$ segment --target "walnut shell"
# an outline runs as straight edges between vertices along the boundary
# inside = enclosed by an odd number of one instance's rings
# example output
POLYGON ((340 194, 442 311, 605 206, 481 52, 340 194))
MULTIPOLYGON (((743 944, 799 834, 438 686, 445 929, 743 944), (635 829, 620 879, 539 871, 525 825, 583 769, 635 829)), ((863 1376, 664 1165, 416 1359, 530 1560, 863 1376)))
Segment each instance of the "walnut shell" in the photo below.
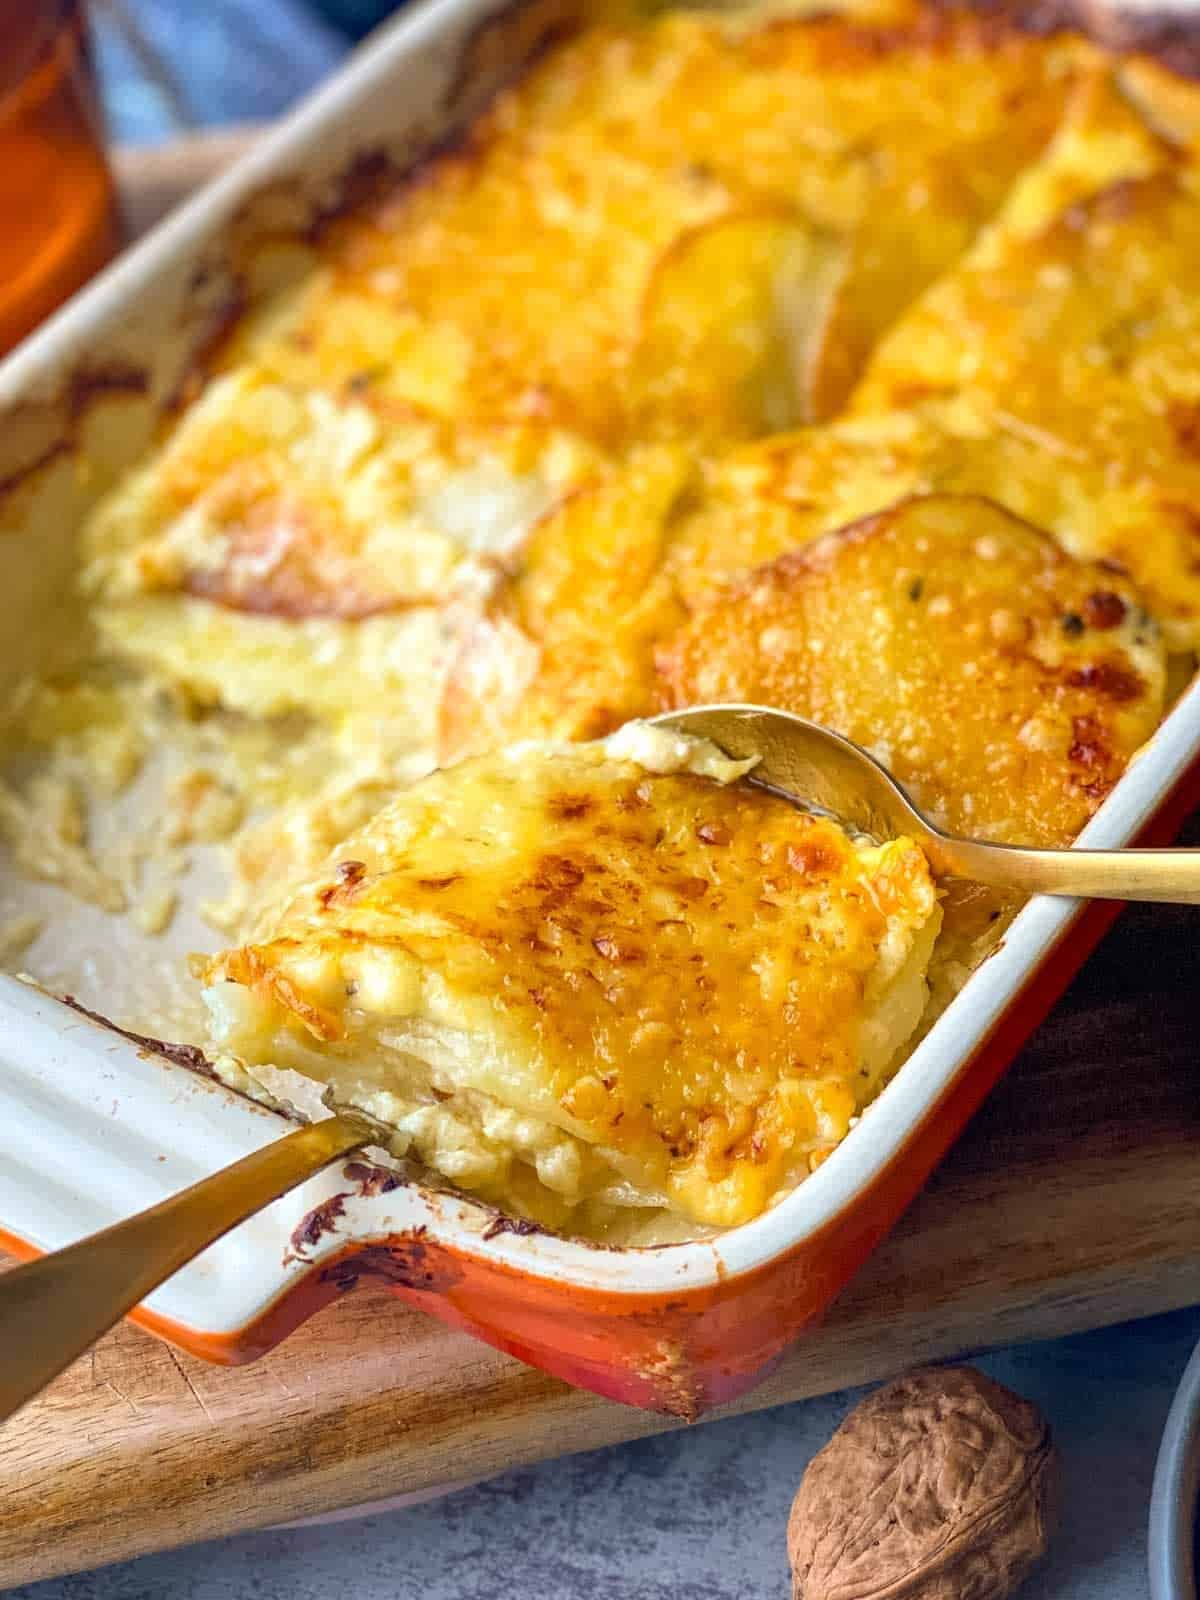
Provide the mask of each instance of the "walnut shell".
POLYGON ((1046 1550, 1057 1500, 1058 1462, 1047 1425, 1034 1406, 969 1366, 918 1370, 878 1390, 855 1409, 809 1465, 793 1503, 787 1531, 795 1600, 1005 1600, 1046 1550))

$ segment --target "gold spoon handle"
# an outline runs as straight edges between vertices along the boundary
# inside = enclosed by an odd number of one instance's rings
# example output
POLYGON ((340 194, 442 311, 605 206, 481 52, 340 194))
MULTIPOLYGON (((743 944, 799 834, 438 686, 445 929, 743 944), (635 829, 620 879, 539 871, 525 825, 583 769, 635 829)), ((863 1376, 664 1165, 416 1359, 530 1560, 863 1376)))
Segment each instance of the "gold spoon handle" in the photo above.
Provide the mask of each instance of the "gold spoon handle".
POLYGON ((370 1140, 361 1120, 337 1116, 304 1127, 125 1221, 0 1276, 0 1422, 37 1393, 152 1290, 232 1228, 336 1159, 370 1140))
POLYGON ((1200 848, 1090 850, 1021 848, 936 835, 921 841, 937 874, 965 878, 1028 895, 1045 894, 1084 898, 1200 905, 1200 848))

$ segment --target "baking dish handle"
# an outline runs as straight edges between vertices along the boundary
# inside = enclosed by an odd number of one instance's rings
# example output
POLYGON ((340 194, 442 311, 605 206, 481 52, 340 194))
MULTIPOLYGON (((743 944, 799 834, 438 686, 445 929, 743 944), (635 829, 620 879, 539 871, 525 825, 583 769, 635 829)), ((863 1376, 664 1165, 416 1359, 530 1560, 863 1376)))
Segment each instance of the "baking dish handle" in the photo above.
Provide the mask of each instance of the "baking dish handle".
POLYGON ((337 1115, 301 1128, 135 1216, 0 1276, 0 1422, 21 1407, 161 1283, 242 1221, 318 1172, 331 1161, 362 1145, 371 1136, 359 1119, 337 1115))

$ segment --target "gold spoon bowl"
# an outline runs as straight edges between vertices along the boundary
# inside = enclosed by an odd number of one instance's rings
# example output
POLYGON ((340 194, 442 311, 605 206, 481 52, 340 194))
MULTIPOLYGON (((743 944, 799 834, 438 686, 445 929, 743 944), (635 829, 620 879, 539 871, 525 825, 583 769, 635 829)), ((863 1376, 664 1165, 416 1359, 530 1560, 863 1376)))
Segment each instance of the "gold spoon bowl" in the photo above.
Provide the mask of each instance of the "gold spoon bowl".
POLYGON ((751 704, 714 704, 665 713, 651 723, 708 739, 731 758, 760 758, 750 777, 808 809, 827 812, 848 828, 881 840, 905 835, 919 843, 937 877, 966 879, 1027 895, 1043 894, 1091 899, 1200 904, 1200 848, 1137 849, 1033 848, 964 838, 942 831, 923 814, 893 776, 865 750, 827 728, 790 713, 751 704))

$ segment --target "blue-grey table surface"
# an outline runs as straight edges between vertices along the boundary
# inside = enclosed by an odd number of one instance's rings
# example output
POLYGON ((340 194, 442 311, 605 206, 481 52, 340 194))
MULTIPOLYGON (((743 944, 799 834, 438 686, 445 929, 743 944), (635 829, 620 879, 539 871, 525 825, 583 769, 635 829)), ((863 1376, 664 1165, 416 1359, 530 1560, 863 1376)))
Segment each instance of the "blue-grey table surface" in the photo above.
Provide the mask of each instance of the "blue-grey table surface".
MULTIPOLYGON (((784 1533, 789 1502, 805 1466, 859 1395, 841 1394, 519 1471, 428 1505, 335 1525, 275 1531, 172 1552, 11 1592, 21 1600, 327 1600, 352 1593, 356 1600, 586 1600, 785 1600, 788 1588, 784 1533)), ((989 1353, 978 1364, 1043 1407, 1061 1444, 1067 1484, 1063 1526, 1045 1566, 1024 1591, 1027 1600, 1137 1600, 1147 1595, 1144 1533, 1155 1452, 1172 1393, 1200 1331, 1200 1308, 1095 1333, 989 1353)), ((98 8, 98 51, 113 134, 126 141, 158 141, 179 133, 181 117, 198 125, 274 116, 337 65, 352 43, 351 28, 383 10, 382 0, 152 0, 122 0, 122 8, 175 82, 170 93, 114 22, 111 5, 98 8)))

